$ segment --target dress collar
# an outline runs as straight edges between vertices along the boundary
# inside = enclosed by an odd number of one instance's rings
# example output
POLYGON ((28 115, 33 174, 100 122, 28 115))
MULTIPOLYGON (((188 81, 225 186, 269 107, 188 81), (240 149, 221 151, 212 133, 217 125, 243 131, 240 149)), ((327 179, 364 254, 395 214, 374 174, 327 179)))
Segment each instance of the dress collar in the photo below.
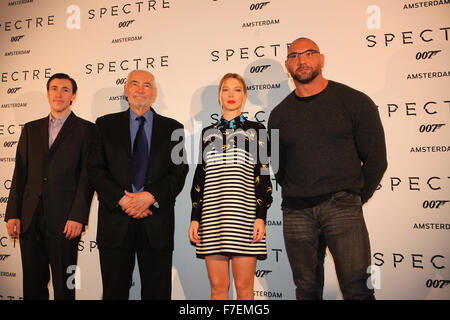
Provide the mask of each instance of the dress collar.
POLYGON ((217 127, 219 130, 223 130, 232 129, 234 130, 240 127, 241 127, 242 123, 243 123, 247 120, 242 113, 240 115, 230 120, 229 121, 223 118, 223 116, 222 116, 217 125, 217 127))

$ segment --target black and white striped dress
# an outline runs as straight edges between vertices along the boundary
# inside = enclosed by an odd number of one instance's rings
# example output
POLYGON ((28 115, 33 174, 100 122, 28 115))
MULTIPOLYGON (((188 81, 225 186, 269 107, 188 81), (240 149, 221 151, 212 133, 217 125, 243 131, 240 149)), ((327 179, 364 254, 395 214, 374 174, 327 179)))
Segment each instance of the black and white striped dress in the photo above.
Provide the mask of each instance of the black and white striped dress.
POLYGON ((255 256, 259 259, 265 259, 267 255, 265 236, 262 241, 251 243, 253 239, 253 228, 256 217, 265 220, 267 211, 272 201, 270 175, 260 175, 260 170, 263 165, 257 160, 258 156, 249 152, 249 143, 253 140, 261 146, 262 142, 258 140, 257 130, 266 128, 260 124, 246 120, 242 115, 229 122, 223 119, 216 125, 205 128, 202 133, 202 152, 204 159, 197 167, 191 192, 193 205, 191 219, 199 221, 199 230, 200 244, 196 244, 196 255, 200 258, 210 255, 220 254, 233 256, 234 255, 255 256), (248 141, 245 146, 236 142, 239 138, 248 141))

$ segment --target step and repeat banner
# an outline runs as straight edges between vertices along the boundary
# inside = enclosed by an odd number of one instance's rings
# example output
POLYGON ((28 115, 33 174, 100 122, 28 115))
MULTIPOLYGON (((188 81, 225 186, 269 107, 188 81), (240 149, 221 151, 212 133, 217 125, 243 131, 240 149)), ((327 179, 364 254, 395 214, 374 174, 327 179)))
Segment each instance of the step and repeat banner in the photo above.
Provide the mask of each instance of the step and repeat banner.
MULTIPOLYGON (((325 56, 325 77, 351 86, 369 95, 378 106, 386 134, 389 166, 374 197, 363 207, 371 242, 372 254, 371 283, 378 299, 450 299, 450 41, 450 4, 449 0, 417 1, 363 0, 331 1, 274 0, 270 1, 218 0, 95 0, 2 0, 0 7, 0 299, 22 299, 22 276, 19 243, 7 235, 4 218, 15 161, 16 145, 25 122, 46 116, 49 112, 45 86, 50 75, 57 72, 67 73, 77 80, 79 91, 72 110, 79 116, 91 121, 102 115, 123 110, 128 107, 123 95, 123 85, 129 72, 134 69, 147 69, 156 76, 158 95, 154 107, 160 113, 184 123, 190 169, 184 189, 177 199, 175 241, 173 265, 173 299, 209 299, 210 290, 204 261, 195 258, 195 250, 188 241, 187 231, 190 221, 190 189, 197 159, 201 128, 209 125, 221 118, 217 98, 218 82, 225 73, 235 72, 243 75, 247 83, 248 95, 245 111, 248 118, 266 125, 271 110, 294 89, 284 66, 288 45, 301 35, 315 40, 325 56)), ((283 241, 280 188, 273 178, 274 202, 268 213, 267 224, 268 259, 257 262, 254 299, 295 300, 295 290, 283 241)), ((74 274, 78 299, 102 299, 102 289, 96 235, 98 202, 94 196, 88 227, 79 245, 79 270, 74 274)), ((341 299, 332 257, 327 253, 324 299, 341 299)), ((140 281, 136 268, 131 293, 131 299, 140 299, 140 281)))

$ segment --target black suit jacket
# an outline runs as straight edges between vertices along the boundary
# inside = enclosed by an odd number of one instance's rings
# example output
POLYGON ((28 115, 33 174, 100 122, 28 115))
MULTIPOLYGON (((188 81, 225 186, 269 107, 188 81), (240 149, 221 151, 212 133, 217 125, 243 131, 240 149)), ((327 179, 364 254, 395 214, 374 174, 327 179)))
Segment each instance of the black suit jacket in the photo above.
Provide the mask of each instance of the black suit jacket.
POLYGON ((27 232, 34 214, 40 201, 42 200, 45 221, 47 230, 57 235, 64 236, 63 231, 67 220, 73 220, 84 225, 88 224, 88 219, 93 193, 93 189, 89 186, 86 166, 89 142, 88 138, 94 126, 91 122, 81 119, 71 112, 49 150, 48 116, 25 124, 22 130, 16 153, 16 162, 4 221, 14 218, 21 219, 21 233, 27 232))
MULTIPOLYGON (((89 157, 88 172, 90 181, 97 192, 99 201, 98 217, 97 240, 99 247, 108 247, 112 248, 120 246, 127 232, 129 224, 132 218, 122 211, 118 203, 124 194, 124 189, 132 193, 131 180, 131 144, 129 118, 130 114, 129 110, 100 117, 96 121, 96 129, 92 139, 92 147, 89 157)), ((150 245, 156 250, 173 250, 174 244, 174 208, 176 196, 181 192, 188 170, 188 166, 185 161, 175 164, 171 159, 172 148, 185 142, 182 135, 178 141, 171 141, 172 132, 177 129, 183 130, 183 125, 175 120, 159 115, 152 109, 154 113, 149 161, 144 190, 150 192, 159 204, 159 208, 151 207, 152 215, 143 219, 150 245)), ((179 152, 184 158, 184 149, 182 144, 179 152)))

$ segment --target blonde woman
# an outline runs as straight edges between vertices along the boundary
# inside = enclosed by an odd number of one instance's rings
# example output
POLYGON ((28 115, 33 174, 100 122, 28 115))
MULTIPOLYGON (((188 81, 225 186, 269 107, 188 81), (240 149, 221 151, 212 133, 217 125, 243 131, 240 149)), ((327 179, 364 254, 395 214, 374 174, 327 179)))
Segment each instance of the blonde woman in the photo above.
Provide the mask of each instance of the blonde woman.
POLYGON ((223 115, 217 124, 204 128, 202 132, 202 160, 196 169, 191 192, 192 204, 193 205, 189 230, 190 241, 195 244, 197 257, 205 260, 211 287, 211 299, 227 300, 230 283, 229 264, 231 263, 237 299, 253 300, 254 276, 257 259, 265 259, 267 255, 265 236, 265 222, 267 210, 272 201, 272 191, 267 162, 261 163, 261 157, 266 153, 267 139, 260 138, 261 132, 265 132, 265 127, 260 123, 247 120, 241 113, 247 97, 245 80, 239 74, 229 73, 220 80, 218 96, 223 115))

